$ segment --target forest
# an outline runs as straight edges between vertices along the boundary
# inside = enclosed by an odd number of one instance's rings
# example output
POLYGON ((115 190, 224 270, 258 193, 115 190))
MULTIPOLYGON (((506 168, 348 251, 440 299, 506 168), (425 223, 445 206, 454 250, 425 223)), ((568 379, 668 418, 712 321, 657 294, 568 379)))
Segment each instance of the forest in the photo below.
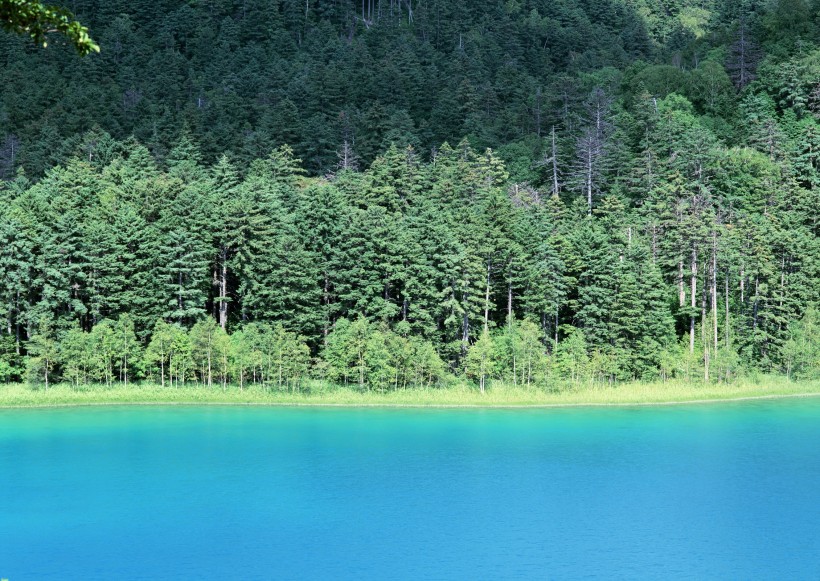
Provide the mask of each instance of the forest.
POLYGON ((0 352, 0 381, 77 384, 151 381, 166 387, 190 383, 299 389, 308 378, 380 391, 443 385, 464 378, 483 391, 489 382, 544 387, 567 383, 681 379, 723 383, 752 373, 776 373, 799 379, 820 377, 820 2, 805 0, 361 0, 203 0, 186 2, 76 0, 64 3, 87 25, 101 52, 83 57, 56 42, 46 49, 0 32, 0 352))

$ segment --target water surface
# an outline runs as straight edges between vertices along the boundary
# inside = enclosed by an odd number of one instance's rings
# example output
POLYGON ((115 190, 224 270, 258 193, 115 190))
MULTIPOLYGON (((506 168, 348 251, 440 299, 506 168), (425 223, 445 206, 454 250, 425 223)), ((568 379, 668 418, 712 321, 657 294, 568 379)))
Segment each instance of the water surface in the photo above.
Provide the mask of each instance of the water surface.
POLYGON ((438 410, 205 407, 127 407, 0 411, 0 577, 11 579, 137 579, 532 578, 647 578, 820 579, 820 398, 775 401, 649 408, 514 410, 438 410))

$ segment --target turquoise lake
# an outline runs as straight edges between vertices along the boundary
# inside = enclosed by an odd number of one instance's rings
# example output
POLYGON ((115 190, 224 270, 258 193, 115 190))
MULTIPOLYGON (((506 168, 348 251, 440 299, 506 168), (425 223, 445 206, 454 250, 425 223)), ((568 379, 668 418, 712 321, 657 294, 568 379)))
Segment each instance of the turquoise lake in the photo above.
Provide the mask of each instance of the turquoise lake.
POLYGON ((585 408, 529 410, 450 410, 224 407, 116 407, 0 411, 0 577, 15 581, 34 579, 416 579, 575 578, 820 579, 820 398, 741 403, 644 408, 585 408))

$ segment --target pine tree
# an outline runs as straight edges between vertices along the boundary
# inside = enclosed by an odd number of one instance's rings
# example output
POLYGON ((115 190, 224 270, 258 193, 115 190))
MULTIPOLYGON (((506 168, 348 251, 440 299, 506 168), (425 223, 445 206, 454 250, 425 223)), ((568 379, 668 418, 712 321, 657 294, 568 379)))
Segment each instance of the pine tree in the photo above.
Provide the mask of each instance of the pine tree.
POLYGON ((214 245, 217 250, 213 266, 213 270, 215 314, 222 329, 227 328, 230 311, 231 291, 230 284, 234 273, 230 272, 230 264, 237 250, 235 234, 231 229, 231 219, 234 212, 234 206, 237 194, 236 190, 239 184, 238 172, 226 155, 222 155, 212 170, 213 188, 212 194, 213 198, 210 205, 214 210, 217 223, 214 245))
MULTIPOLYGON (((206 222, 208 196, 197 176, 192 184, 177 191, 175 198, 167 204, 158 223, 160 240, 157 250, 159 261, 157 274, 161 277, 165 308, 162 316, 188 326, 206 312, 206 302, 209 284, 212 249, 206 222)), ((179 162, 191 172, 199 171, 185 162, 179 162)), ((194 180, 194 173, 187 176, 194 180)))
POLYGON ((34 260, 32 242, 29 234, 20 221, 3 215, 0 219, 0 245, 4 249, 0 254, 0 269, 4 274, 0 288, 0 295, 3 307, 5 323, 2 331, 13 338, 14 352, 19 355, 23 328, 26 324, 26 317, 29 306, 29 287, 32 275, 31 271, 34 260))

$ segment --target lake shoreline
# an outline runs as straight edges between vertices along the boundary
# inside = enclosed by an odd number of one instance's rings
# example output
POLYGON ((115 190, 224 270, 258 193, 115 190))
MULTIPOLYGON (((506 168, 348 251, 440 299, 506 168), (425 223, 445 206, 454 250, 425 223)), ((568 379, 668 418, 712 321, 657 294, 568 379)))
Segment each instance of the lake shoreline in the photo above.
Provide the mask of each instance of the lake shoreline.
POLYGON ((314 393, 287 393, 252 390, 223 392, 203 387, 166 388, 154 387, 132 387, 96 388, 84 391, 76 391, 63 385, 46 390, 34 390, 26 386, 0 386, 0 409, 21 409, 124 406, 216 406, 360 408, 507 409, 610 408, 699 405, 781 399, 820 397, 820 383, 776 381, 774 386, 753 385, 721 386, 646 384, 629 384, 608 388, 588 388, 575 391, 551 392, 499 388, 483 394, 466 389, 447 389, 394 392, 383 394, 357 392, 345 389, 314 393))
POLYGON ((572 408, 606 408, 651 407, 697 405, 744 402, 762 400, 799 399, 820 397, 818 393, 751 396, 721 399, 681 400, 664 402, 570 403, 535 404, 439 404, 435 403, 425 404, 401 403, 321 403, 299 402, 224 402, 212 401, 206 402, 184 401, 105 402, 82 402, 70 403, 15 405, 0 405, 0 410, 19 409, 52 409, 56 408, 140 406, 147 407, 270 407, 347 408, 425 409, 549 409, 572 408))

